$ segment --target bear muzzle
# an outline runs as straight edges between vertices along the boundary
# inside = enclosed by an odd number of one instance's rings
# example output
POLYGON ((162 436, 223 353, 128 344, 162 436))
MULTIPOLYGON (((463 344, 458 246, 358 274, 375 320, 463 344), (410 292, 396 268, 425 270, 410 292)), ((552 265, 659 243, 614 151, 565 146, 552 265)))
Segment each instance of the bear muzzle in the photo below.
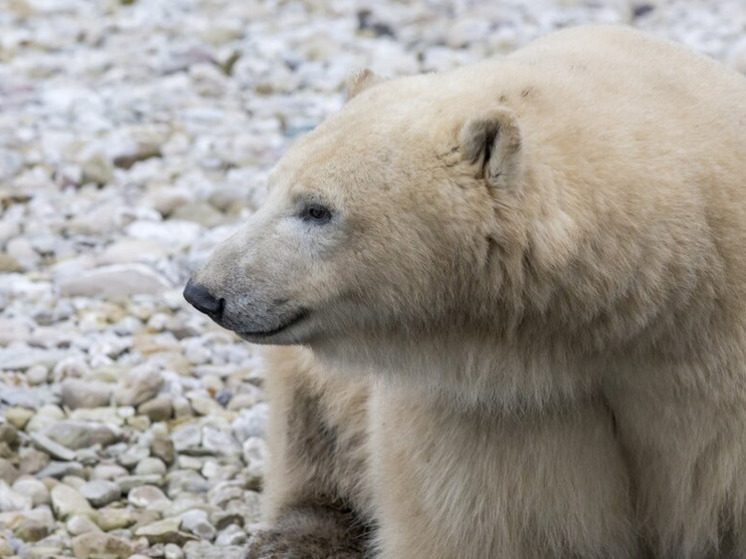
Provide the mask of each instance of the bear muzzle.
POLYGON ((225 299, 215 297, 205 286, 190 279, 187 283, 183 292, 184 298, 198 310, 212 318, 215 322, 220 323, 225 307, 225 299))

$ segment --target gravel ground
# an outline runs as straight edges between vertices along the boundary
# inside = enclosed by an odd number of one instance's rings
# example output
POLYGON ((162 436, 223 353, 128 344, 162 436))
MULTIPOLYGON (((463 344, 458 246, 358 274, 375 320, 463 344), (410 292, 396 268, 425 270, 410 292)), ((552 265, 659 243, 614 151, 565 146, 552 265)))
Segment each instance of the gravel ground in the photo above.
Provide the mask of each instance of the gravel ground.
POLYGON ((182 301, 180 291, 189 272, 263 200, 266 172, 291 141, 341 105, 344 78, 364 65, 388 76, 447 68, 511 50, 555 28, 586 22, 628 23, 686 44, 746 72, 746 5, 742 0, 654 2, 545 0, 382 2, 250 0, 0 0, 0 557, 93 557, 238 558, 257 521, 266 445, 264 439, 267 408, 262 392, 263 371, 252 347, 214 326, 182 301))

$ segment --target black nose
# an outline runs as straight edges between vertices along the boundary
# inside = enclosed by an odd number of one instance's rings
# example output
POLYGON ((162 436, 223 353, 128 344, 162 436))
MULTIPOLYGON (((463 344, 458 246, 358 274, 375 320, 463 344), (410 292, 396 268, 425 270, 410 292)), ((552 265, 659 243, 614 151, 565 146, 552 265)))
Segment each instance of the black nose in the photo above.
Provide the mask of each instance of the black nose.
POLYGON ((215 298, 206 287, 201 284, 194 282, 190 279, 185 287, 183 294, 185 299, 198 310, 206 314, 215 320, 219 320, 222 315, 225 303, 224 298, 215 298))

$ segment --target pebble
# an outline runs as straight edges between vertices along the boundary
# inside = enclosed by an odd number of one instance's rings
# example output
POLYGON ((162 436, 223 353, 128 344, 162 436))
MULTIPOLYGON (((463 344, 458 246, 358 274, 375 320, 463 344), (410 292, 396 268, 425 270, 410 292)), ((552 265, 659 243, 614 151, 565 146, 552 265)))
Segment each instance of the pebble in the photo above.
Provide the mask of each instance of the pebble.
POLYGON ((217 531, 209 522, 207 513, 202 510, 196 509, 185 512, 181 516, 181 529, 189 532, 205 540, 211 541, 215 538, 217 531))
POLYGON ((135 406, 153 398, 157 393, 163 384, 163 380, 159 372, 147 366, 139 366, 128 371, 119 382, 115 391, 114 398, 118 406, 135 406))
POLYGON ((162 475, 166 473, 167 469, 165 463, 161 459, 154 457, 148 457, 138 463, 135 468, 134 473, 138 475, 150 475, 148 474, 162 475))
POLYGON ((95 531, 89 531, 78 536, 73 539, 73 551, 75 556, 79 559, 87 559, 104 556, 111 559, 125 559, 131 557, 134 551, 134 546, 129 542, 111 535, 95 531))
POLYGON ((161 502, 161 505, 170 501, 163 491, 156 486, 148 485, 144 485, 142 486, 134 487, 129 492, 127 498, 128 503, 137 508, 144 508, 151 507, 154 503, 161 502))
POLYGON ((44 429, 43 435, 69 449, 77 450, 97 445, 104 447, 108 446, 116 441, 118 437, 117 433, 106 425, 97 423, 73 420, 63 420, 50 425, 44 429))
POLYGON ((166 421, 171 418, 173 414, 173 406, 171 400, 166 397, 156 397, 139 405, 137 413, 148 416, 152 422, 166 421))
POLYGON ((61 296, 66 297, 82 296, 87 297, 105 297, 111 299, 124 298, 139 294, 158 295, 171 288, 170 282, 160 274, 145 264, 134 263, 116 264, 104 266, 91 270, 83 270, 76 273, 62 276, 57 279, 57 288, 61 296))
POLYGON ((53 510, 58 517, 64 520, 75 515, 90 516, 94 516, 94 511, 84 496, 78 491, 67 485, 60 483, 53 488, 50 493, 53 510))
POLYGON ((34 507, 50 503, 50 497, 49 490, 44 483, 34 478, 25 477, 16 480, 11 487, 14 491, 31 499, 31 503, 34 507))
POLYGON ((113 502, 119 499, 121 495, 121 489, 119 485, 113 481, 99 480, 93 480, 84 484, 79 488, 80 494, 84 497, 95 507, 100 507, 113 502))
POLYGON ((108 532, 115 530, 119 530, 127 528, 133 525, 136 521, 132 511, 126 508, 113 508, 105 507, 97 511, 97 516, 93 519, 96 523, 103 531, 108 532))
POLYGON ((62 390, 61 395, 63 404, 71 409, 84 408, 94 408, 108 406, 113 390, 113 386, 99 381, 88 381, 76 378, 68 378, 62 382, 62 390))
POLYGON ((173 517, 161 520, 141 527, 135 530, 135 535, 139 537, 146 537, 151 544, 156 543, 171 543, 182 546, 190 540, 196 539, 196 537, 180 530, 181 519, 173 517))
POLYGON ((6 481, 0 479, 0 512, 5 512, 24 511, 31 510, 33 503, 32 499, 30 496, 19 493, 11 488, 6 481))
POLYGON ((83 516, 77 516, 77 515, 69 518, 65 525, 67 530, 72 536, 76 536, 90 532, 99 532, 100 528, 87 517, 83 516))

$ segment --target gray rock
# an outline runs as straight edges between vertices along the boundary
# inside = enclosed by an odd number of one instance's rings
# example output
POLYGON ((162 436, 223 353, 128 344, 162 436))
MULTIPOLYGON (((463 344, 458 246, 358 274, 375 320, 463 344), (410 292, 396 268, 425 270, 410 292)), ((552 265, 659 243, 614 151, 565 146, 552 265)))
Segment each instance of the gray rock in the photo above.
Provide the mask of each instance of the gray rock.
POLYGON ((49 491, 46 485, 37 479, 25 477, 14 482, 12 487, 15 492, 30 498, 33 506, 45 505, 50 503, 50 496, 49 491))
POLYGON ((42 522, 32 519, 24 519, 14 530, 15 536, 24 541, 32 543, 40 541, 50 535, 54 527, 42 522))
POLYGON ((204 541, 198 542, 190 542, 184 545, 183 549, 186 559, 243 559, 245 551, 245 546, 232 546, 226 547, 213 545, 204 541))
POLYGON ((20 474, 19 470, 8 460, 0 457, 0 480, 4 481, 9 484, 13 484, 20 474))
POLYGON ((159 475, 154 475, 134 475, 124 476, 116 480, 120 487, 123 493, 127 493, 134 488, 144 485, 161 485, 163 482, 163 477, 159 475))
POLYGON ((0 423, 0 443, 5 443, 11 448, 16 448, 20 441, 17 429, 12 425, 8 423, 0 423))
POLYGON ((146 365, 144 366, 136 367, 128 371, 120 381, 117 386, 114 396, 114 400, 118 406, 135 406, 153 398, 157 393, 163 384, 163 379, 159 371, 153 369, 152 367, 146 365))
POLYGON ((191 449, 199 448, 202 440, 202 432, 199 426, 195 423, 188 423, 175 429, 171 434, 171 439, 176 450, 180 452, 191 449))
POLYGON ((127 508, 113 508, 105 507, 97 511, 97 515, 95 519, 96 524, 104 531, 109 532, 115 530, 119 530, 127 528, 133 525, 137 521, 131 509, 127 508))
POLYGON ((159 458, 168 465, 173 464, 176 457, 175 446, 172 440, 163 436, 157 436, 151 441, 150 450, 152 456, 159 458))
POLYGON ((207 481, 197 472, 190 470, 172 471, 167 475, 168 485, 167 494, 172 497, 184 492, 193 493, 203 493, 209 490, 210 487, 207 481))
POLYGON ((24 448, 22 447, 19 452, 20 456, 19 464, 18 468, 21 474, 35 474, 47 467, 50 462, 50 457, 47 453, 28 447, 24 448))
POLYGON ((105 425, 96 423, 72 420, 64 420, 55 423, 44 429, 43 434, 53 441, 73 450, 89 447, 98 444, 105 447, 113 443, 117 440, 118 436, 113 430, 105 425))
POLYGON ((184 554, 180 547, 175 544, 169 543, 164 546, 164 559, 184 559, 184 554))
POLYGON ((202 510, 196 509, 185 512, 181 516, 181 529, 189 532, 203 539, 210 541, 214 539, 216 535, 216 530, 209 521, 207 513, 202 510))
POLYGON ((225 455, 240 454, 241 450, 239 445, 228 429, 224 430, 207 426, 202 429, 202 447, 207 450, 211 451, 215 454, 225 455))
POLYGON ((83 478, 88 474, 85 468, 80 462, 61 462, 53 461, 48 463, 45 467, 36 473, 36 476, 40 479, 50 478, 61 479, 67 476, 74 476, 83 478))
POLYGON ((242 546, 248 544, 248 537, 244 530, 235 524, 232 524, 218 534, 217 538, 215 540, 215 544, 222 547, 235 546, 242 546))
POLYGON ((61 296, 66 297, 81 296, 90 297, 123 298, 138 294, 158 295, 171 288, 170 283, 162 276, 145 264, 134 263, 105 266, 68 276, 63 276, 57 279, 57 288, 61 296))
POLYGON ((137 475, 147 475, 151 474, 162 475, 166 473, 167 469, 166 465, 161 459, 153 457, 148 457, 139 462, 136 466, 134 472, 137 475))
POLYGON ((149 401, 142 403, 138 408, 138 413, 147 416, 154 422, 165 421, 171 418, 173 414, 173 406, 170 398, 164 397, 157 397, 149 401))
POLYGON ((61 395, 63 404, 71 409, 84 408, 92 408, 108 406, 114 386, 98 381, 88 381, 76 378, 69 378, 63 381, 61 388, 61 395))
POLYGON ((119 499, 121 496, 121 489, 119 485, 113 481, 99 480, 94 480, 86 483, 80 487, 80 493, 95 507, 101 507, 119 499))
POLYGON ((123 467, 117 464, 99 464, 93 468, 90 478, 93 480, 110 480, 112 481, 124 476, 128 475, 128 471, 123 467))
POLYGON ((135 530, 136 537, 145 537, 151 544, 158 543, 173 543, 182 546, 188 541, 197 539, 196 537, 179 529, 181 521, 179 518, 172 517, 143 526, 135 530))
POLYGON ((73 516, 68 519, 65 525, 68 532, 73 536, 77 536, 89 532, 100 532, 100 528, 86 516, 73 516))
POLYGON ((78 536, 73 539, 73 551, 75 556, 79 559, 89 559, 93 557, 105 557, 108 559, 125 559, 131 557, 134 553, 135 549, 132 543, 105 533, 93 531, 89 531, 78 536))
POLYGON ((117 460, 123 467, 130 469, 134 467, 142 461, 149 457, 150 452, 148 448, 140 445, 134 445, 126 450, 126 451, 118 455, 117 460))
POLYGON ((160 488, 150 485, 144 485, 142 486, 134 487, 129 492, 127 499, 130 504, 138 508, 147 508, 152 507, 154 503, 162 502, 163 503, 170 503, 170 501, 160 488))
POLYGON ((32 498, 13 490, 6 481, 0 481, 0 512, 26 511, 31 510, 33 503, 32 498))
MULTIPOLYGON (((69 351, 59 350, 51 350, 32 348, 0 348, 0 369, 13 370, 26 370, 37 365, 43 365, 49 367, 53 366, 60 360, 69 355, 69 351)), ((8 391, 8 393, 0 394, 0 399, 11 405, 17 405, 36 409, 39 405, 28 405, 29 402, 33 404, 36 401, 30 396, 25 396, 27 392, 8 391)))
POLYGON ((33 433, 29 436, 31 440, 36 447, 54 457, 64 461, 71 461, 75 459, 75 452, 52 440, 48 437, 40 433, 33 433))
POLYGON ((75 489, 62 483, 55 486, 50 493, 53 509, 56 516, 60 519, 65 520, 70 517, 76 515, 91 517, 95 517, 95 512, 83 495, 75 489))
POLYGON ((34 411, 21 407, 12 407, 5 410, 5 418, 8 423, 19 429, 23 430, 34 415, 34 411))

